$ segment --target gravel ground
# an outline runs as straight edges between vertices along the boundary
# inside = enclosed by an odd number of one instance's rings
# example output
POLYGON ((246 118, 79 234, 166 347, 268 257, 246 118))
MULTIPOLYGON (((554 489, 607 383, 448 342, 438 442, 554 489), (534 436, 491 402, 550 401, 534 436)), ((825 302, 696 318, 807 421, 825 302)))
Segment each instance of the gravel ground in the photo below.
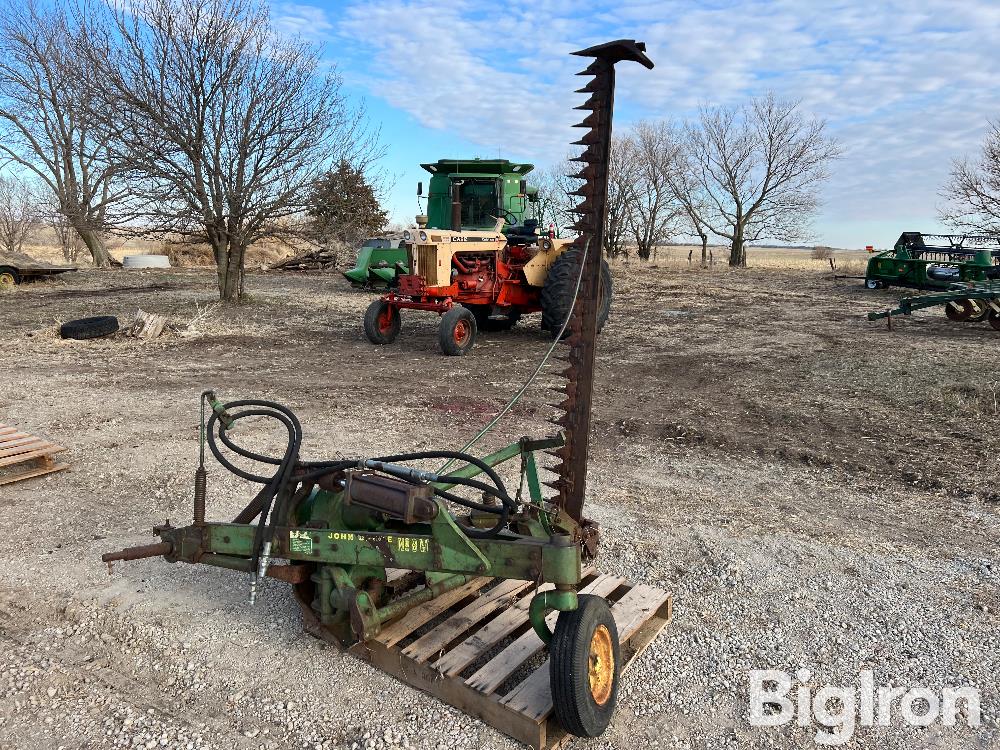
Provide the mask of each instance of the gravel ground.
MULTIPOLYGON (((602 739, 573 742, 573 748, 815 748, 818 725, 753 728, 747 722, 750 669, 810 670, 809 686, 857 686, 859 671, 872 669, 877 686, 976 686, 982 693, 982 725, 909 727, 894 713, 888 726, 857 728, 847 748, 1000 748, 997 627, 1000 613, 998 470, 996 333, 984 326, 957 326, 930 312, 900 321, 893 333, 863 320, 864 312, 893 302, 893 292, 869 292, 805 271, 697 272, 616 268, 617 303, 601 343, 588 513, 603 525, 600 570, 670 589, 675 595, 675 620, 625 675, 616 720, 602 739)), ((152 524, 188 517, 197 446, 197 393, 211 385, 227 398, 258 396, 290 404, 305 424, 307 458, 459 445, 517 386, 547 346, 531 317, 509 334, 487 337, 464 359, 439 357, 431 318, 407 317, 399 344, 381 349, 365 343, 358 322, 368 299, 327 277, 251 276, 252 303, 228 315, 211 304, 213 278, 200 271, 84 273, 25 287, 0 298, 0 312, 7 338, 0 366, 0 419, 66 444, 70 471, 0 488, 0 748, 515 748, 501 733, 303 634, 298 610, 284 585, 270 580, 252 609, 242 575, 151 560, 117 565, 111 577, 99 562, 101 552, 147 541, 152 524), (60 341, 54 321, 106 312, 128 317, 137 306, 169 316, 178 329, 153 343, 114 338, 90 342, 60 341)), ((488 447, 547 431, 544 389, 533 388, 488 447)), ((210 468, 209 516, 229 517, 246 501, 247 487, 210 468)))

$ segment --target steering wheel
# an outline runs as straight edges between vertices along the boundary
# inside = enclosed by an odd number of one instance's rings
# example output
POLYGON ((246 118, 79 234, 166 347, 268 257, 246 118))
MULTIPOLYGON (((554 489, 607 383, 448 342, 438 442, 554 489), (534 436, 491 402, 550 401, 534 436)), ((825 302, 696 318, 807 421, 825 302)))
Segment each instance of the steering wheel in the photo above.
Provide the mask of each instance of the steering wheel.
POLYGON ((513 226, 518 224, 519 220, 517 216, 512 212, 505 209, 501 209, 498 213, 497 218, 503 218, 505 222, 509 225, 513 226))

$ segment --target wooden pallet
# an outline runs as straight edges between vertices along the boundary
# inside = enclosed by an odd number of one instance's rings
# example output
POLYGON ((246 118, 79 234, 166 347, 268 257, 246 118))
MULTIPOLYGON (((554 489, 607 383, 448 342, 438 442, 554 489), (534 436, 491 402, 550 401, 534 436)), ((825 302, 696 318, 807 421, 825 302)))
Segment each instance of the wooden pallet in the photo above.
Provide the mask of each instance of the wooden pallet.
MULTIPOLYGON (((354 645, 349 651, 404 682, 431 694, 537 750, 559 748, 572 738, 553 719, 546 647, 530 627, 527 609, 535 587, 522 581, 479 578, 405 614, 384 628, 374 640, 354 645)), ((618 627, 624 670, 671 621, 672 595, 656 588, 588 570, 585 575, 579 592, 601 595, 608 600, 618 627)), ((554 627, 558 612, 548 615, 549 628, 554 627)))
POLYGON ((12 426, 0 424, 0 485, 2 485, 67 469, 68 465, 57 463, 51 456, 66 449, 65 448, 38 437, 20 431, 12 426))

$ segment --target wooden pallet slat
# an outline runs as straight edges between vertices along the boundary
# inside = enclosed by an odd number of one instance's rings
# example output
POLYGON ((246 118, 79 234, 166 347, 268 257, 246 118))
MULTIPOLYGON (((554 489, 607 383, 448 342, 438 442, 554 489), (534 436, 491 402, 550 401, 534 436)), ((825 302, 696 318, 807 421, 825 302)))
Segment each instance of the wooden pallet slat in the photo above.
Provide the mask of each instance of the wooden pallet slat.
MULTIPOLYGON (((550 583, 537 588, 524 581, 500 581, 470 602, 469 597, 495 580, 483 577, 420 606, 387 626, 375 640, 353 646, 350 652, 400 680, 431 694, 537 750, 555 750, 571 738, 551 717, 552 705, 546 647, 530 627, 527 608, 536 592, 552 588, 550 583), (437 618, 442 618, 404 648, 400 642, 437 618), (461 674, 483 658, 487 660, 466 678, 461 674), (544 663, 530 670, 527 666, 543 655, 544 663), (504 696, 497 691, 506 684, 504 696)), ((580 592, 607 597, 619 631, 623 672, 670 622, 672 601, 669 592, 609 575, 595 575, 592 569, 586 571, 580 592)), ((554 626, 559 613, 550 613, 546 619, 550 627, 554 626)))
POLYGON ((39 476, 70 468, 65 464, 56 463, 51 456, 67 449, 45 439, 23 432, 11 425, 0 424, 0 486, 39 476))

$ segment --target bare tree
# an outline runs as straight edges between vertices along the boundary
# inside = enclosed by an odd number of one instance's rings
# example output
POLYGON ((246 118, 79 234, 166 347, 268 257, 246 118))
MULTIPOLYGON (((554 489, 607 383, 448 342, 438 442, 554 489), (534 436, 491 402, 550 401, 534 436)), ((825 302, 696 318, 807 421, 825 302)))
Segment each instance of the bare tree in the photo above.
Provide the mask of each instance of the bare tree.
POLYGON ((940 211, 942 221, 967 231, 988 234, 1000 234, 1000 124, 990 123, 989 130, 984 140, 979 159, 973 162, 967 158, 953 162, 949 181, 941 193, 950 203, 940 211))
POLYGON ((621 256, 628 257, 628 241, 634 221, 636 195, 635 190, 636 176, 638 167, 633 156, 631 147, 626 137, 612 137, 608 169, 608 180, 607 211, 604 236, 604 250, 609 257, 616 258, 621 256))
POLYGON ((28 183, 14 176, 6 177, 0 176, 0 247, 12 254, 20 253, 25 241, 38 224, 40 213, 39 202, 34 191, 28 183))
MULTIPOLYGON (((685 219, 691 234, 699 239, 701 244, 701 267, 706 268, 715 261, 708 244, 710 229, 705 218, 709 215, 710 203, 709 196, 703 188, 693 155, 692 141, 688 136, 689 131, 680 133, 674 132, 680 144, 676 154, 674 169, 667 173, 667 181, 685 219)), ((689 265, 692 260, 693 248, 688 253, 689 265)))
POLYGON ((110 261, 102 236, 109 222, 109 208, 121 198, 123 187, 116 182, 116 170, 101 139, 87 118, 86 74, 80 69, 75 51, 81 34, 58 1, 53 5, 36 5, 35 0, 6 0, 0 10, 0 154, 37 176, 58 199, 58 209, 88 247, 95 266, 107 266, 110 261))
POLYGON ((127 3, 93 4, 85 21, 89 42, 85 49, 93 73, 88 79, 102 112, 114 113, 103 122, 113 151, 126 165, 142 229, 154 233, 178 233, 211 244, 216 264, 221 299, 237 301, 242 293, 246 249, 254 242, 283 234, 294 223, 287 220, 304 212, 311 184, 332 164, 345 160, 362 169, 375 157, 374 139, 362 130, 362 113, 347 106, 336 70, 322 74, 319 49, 307 43, 278 36, 271 26, 267 4, 259 0, 137 0, 127 3))
POLYGON ((807 239, 810 221, 818 205, 818 186, 826 178, 828 164, 841 153, 835 140, 827 136, 825 121, 803 117, 796 102, 781 102, 769 93, 741 108, 703 109, 699 127, 689 129, 700 187, 708 199, 710 212, 704 221, 713 233, 726 238, 731 244, 730 266, 746 266, 746 243, 766 237, 784 241, 807 239))
POLYGON ((570 176, 575 171, 573 163, 565 159, 562 163, 534 172, 530 181, 534 183, 538 190, 537 216, 541 230, 546 232, 551 227, 556 234, 561 234, 562 230, 567 228, 575 222, 575 216, 569 212, 578 202, 578 197, 572 194, 583 182, 570 176))
POLYGON ((677 168, 680 148, 672 128, 665 122, 641 122, 636 124, 625 143, 633 166, 627 173, 633 180, 631 187, 631 211, 626 212, 639 257, 647 261, 655 251, 676 229, 676 221, 681 210, 672 187, 671 181, 677 168))

